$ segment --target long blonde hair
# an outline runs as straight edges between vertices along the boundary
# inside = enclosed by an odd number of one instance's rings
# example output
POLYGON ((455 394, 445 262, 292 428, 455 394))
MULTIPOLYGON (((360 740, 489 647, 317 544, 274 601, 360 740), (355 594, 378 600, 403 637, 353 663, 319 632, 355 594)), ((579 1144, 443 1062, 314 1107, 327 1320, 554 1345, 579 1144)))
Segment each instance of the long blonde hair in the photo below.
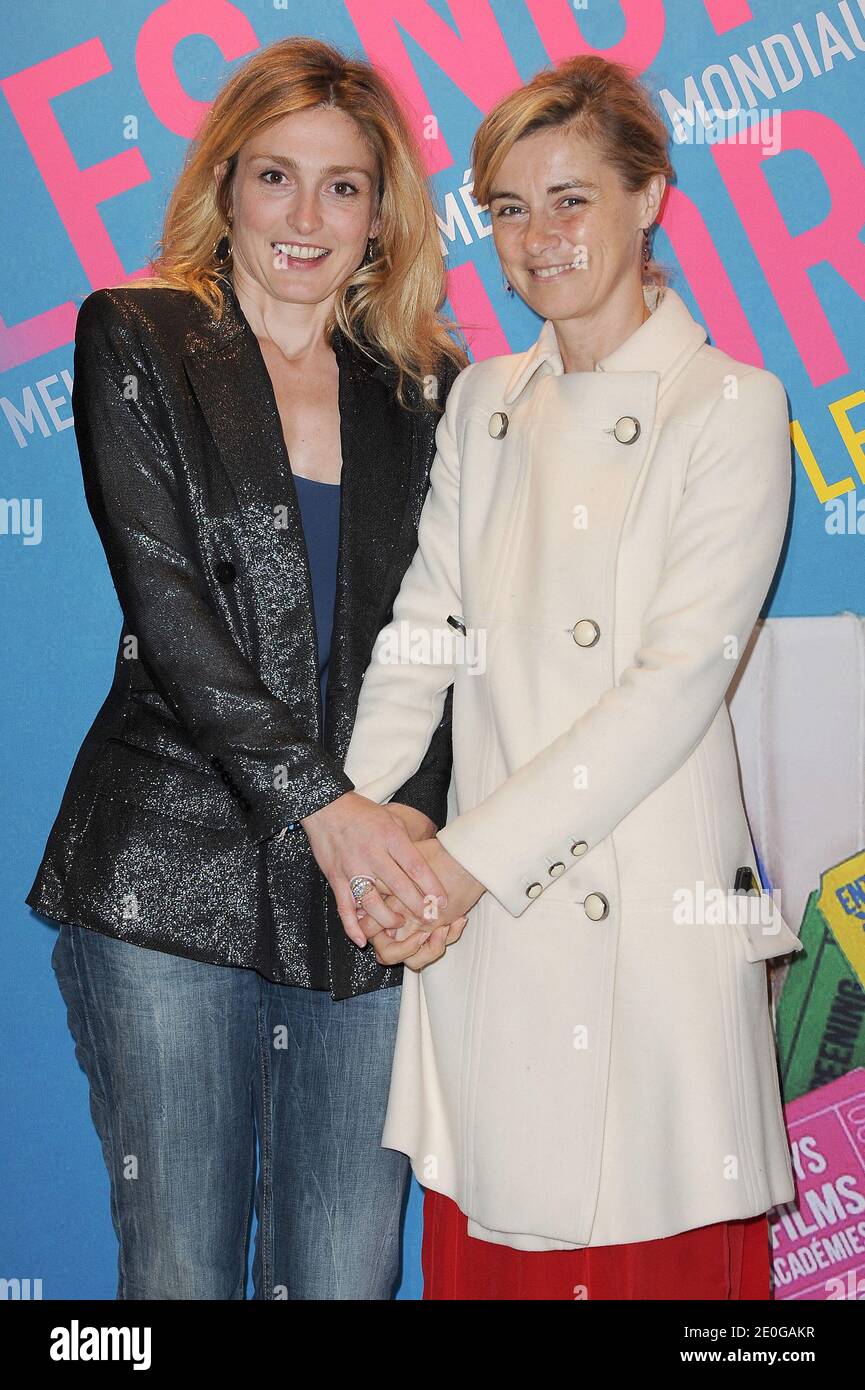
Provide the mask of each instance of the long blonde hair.
MULTIPOLYGON (((646 88, 625 66, 594 55, 580 55, 542 70, 528 83, 503 98, 488 113, 475 134, 472 149, 475 197, 480 204, 487 204, 495 178, 507 154, 518 140, 541 129, 572 125, 582 135, 597 142, 604 158, 615 166, 625 187, 633 193, 643 190, 653 175, 663 174, 669 183, 675 178, 670 156, 668 131, 646 88)), ((670 277, 666 268, 651 257, 643 269, 644 284, 665 285, 670 277)))
POLYGON ((214 251, 229 220, 232 181, 240 148, 259 131, 287 115, 323 106, 351 115, 378 162, 381 226, 373 259, 357 269, 339 289, 326 331, 329 341, 335 323, 356 346, 386 356, 397 370, 397 397, 405 405, 408 380, 419 388, 410 395, 424 403, 435 404, 435 394, 421 388, 425 378, 437 376, 444 357, 460 368, 468 361, 465 353, 449 334, 455 326, 441 315, 446 281, 436 220, 419 148, 391 87, 369 63, 347 58, 328 44, 310 38, 294 37, 276 42, 256 52, 220 90, 187 154, 166 211, 158 253, 150 259, 152 278, 134 280, 136 286, 188 289, 221 318, 225 302, 220 277, 231 264, 216 262, 214 251), (225 161, 227 168, 218 187, 212 169, 225 161))

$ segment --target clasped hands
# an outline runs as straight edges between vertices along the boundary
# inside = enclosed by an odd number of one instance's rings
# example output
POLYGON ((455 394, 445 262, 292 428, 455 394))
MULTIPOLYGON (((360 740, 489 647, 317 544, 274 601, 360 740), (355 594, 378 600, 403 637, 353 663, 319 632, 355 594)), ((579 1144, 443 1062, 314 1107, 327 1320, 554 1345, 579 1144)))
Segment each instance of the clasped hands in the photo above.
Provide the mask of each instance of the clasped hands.
POLYGON ((361 949, 371 943, 380 965, 404 964, 417 971, 440 957, 462 935, 468 912, 485 890, 473 876, 450 855, 435 835, 435 823, 416 809, 396 803, 381 805, 351 791, 301 821, 318 864, 333 890, 343 927, 350 939, 361 949), (358 874, 374 880, 376 886, 365 893, 361 903, 356 903, 349 887, 350 879, 358 874))

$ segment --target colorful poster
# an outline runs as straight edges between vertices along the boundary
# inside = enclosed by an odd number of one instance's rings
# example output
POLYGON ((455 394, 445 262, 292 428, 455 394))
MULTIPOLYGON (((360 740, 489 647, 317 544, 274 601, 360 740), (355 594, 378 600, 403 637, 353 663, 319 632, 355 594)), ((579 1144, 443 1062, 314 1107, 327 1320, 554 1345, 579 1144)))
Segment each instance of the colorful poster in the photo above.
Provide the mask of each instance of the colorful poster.
POLYGON ((795 1202, 775 1211, 771 1224, 773 1273, 776 1299, 836 1300, 865 1298, 865 1068, 858 1068, 786 1106, 797 1191, 795 1202))

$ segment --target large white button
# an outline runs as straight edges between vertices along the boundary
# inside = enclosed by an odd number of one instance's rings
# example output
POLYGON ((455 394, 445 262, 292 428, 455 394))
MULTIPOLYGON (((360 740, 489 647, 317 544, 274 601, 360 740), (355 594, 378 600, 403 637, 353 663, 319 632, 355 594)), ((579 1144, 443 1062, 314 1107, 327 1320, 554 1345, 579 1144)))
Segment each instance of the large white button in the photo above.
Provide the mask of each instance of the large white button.
POLYGON ((617 441, 623 444, 630 444, 636 441, 640 433, 640 422, 634 417, 625 416, 620 418, 617 422, 614 428, 614 434, 617 441))
POLYGON ((571 853, 575 856, 580 856, 586 853, 588 848, 587 842, 581 841, 572 843, 571 848, 571 853))
POLYGON ((549 869, 549 873, 551 877, 559 877, 565 870, 565 866, 563 862, 558 862, 551 865, 549 869))
POLYGON ((603 894, 597 893, 590 893, 585 900, 583 905, 587 916, 592 920, 603 920, 609 914, 609 902, 603 894))
POLYGON ((577 622, 572 629, 573 640, 582 647, 589 647, 596 644, 600 636, 600 627, 594 620, 586 618, 577 622))
POLYGON ((508 416, 503 412, 495 412, 490 418, 488 429, 491 437, 497 439, 501 439, 506 435, 508 428, 508 416))
POLYGON ((542 885, 537 882, 530 884, 526 890, 526 894, 528 897, 533 899, 539 896, 543 891, 542 885))

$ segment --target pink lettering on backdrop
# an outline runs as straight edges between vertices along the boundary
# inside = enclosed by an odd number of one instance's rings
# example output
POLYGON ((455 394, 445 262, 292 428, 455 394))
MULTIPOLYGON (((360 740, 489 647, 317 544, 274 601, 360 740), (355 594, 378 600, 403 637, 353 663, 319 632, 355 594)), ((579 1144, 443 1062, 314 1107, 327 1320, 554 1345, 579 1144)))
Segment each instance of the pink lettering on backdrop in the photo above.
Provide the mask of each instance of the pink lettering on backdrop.
POLYGON ((455 319, 462 329, 475 361, 481 361, 495 355, 508 355, 511 351, 509 344, 474 264, 469 262, 448 272, 448 297, 455 319))
POLYGON ((721 35, 739 26, 752 20, 753 16, 749 0, 702 0, 709 18, 715 30, 716 34, 721 35))
POLYGON ((257 49, 259 40, 248 18, 229 0, 210 0, 205 7, 197 0, 169 0, 147 17, 142 26, 136 46, 136 66, 141 87, 154 114, 167 129, 182 137, 192 139, 212 103, 194 99, 181 87, 174 65, 174 54, 179 43, 191 35, 202 35, 212 40, 227 61, 232 61, 257 49))
POLYGON ((568 0, 525 0, 548 55, 553 62, 559 62, 569 57, 585 53, 598 53, 609 60, 625 63, 641 73, 649 67, 656 57, 662 45, 665 27, 664 0, 619 0, 626 26, 624 36, 608 49, 595 49, 583 37, 578 18, 568 0))
POLYGON ((429 139, 423 123, 431 109, 398 29, 404 29, 483 114, 499 99, 522 82, 488 0, 450 0, 449 7, 459 34, 424 0, 349 0, 346 4, 370 61, 383 70, 400 93, 407 116, 421 141, 429 173, 438 173, 454 162, 443 135, 437 134, 429 139))
MULTIPOLYGON (((141 152, 134 145, 88 168, 80 170, 50 103, 53 98, 109 73, 113 68, 100 39, 93 39, 4 80, 3 91, 89 281, 93 288, 148 274, 147 266, 130 274, 125 271, 99 213, 97 205, 151 179, 141 152)), ((190 98, 179 85, 173 63, 174 50, 184 37, 203 33, 216 43, 224 57, 230 60, 257 49, 259 41, 246 16, 227 0, 214 0, 205 13, 197 0, 169 0, 146 19, 138 39, 136 59, 142 90, 155 115, 176 134, 192 137, 209 105, 190 98)), ((67 302, 15 326, 0 325, 0 370, 7 370, 72 341, 78 307, 67 302)))
MULTIPOLYGON (((859 296, 865 299, 865 247, 859 239, 865 195, 865 173, 860 155, 848 134, 833 120, 820 112, 798 110, 780 114, 780 151, 801 150, 812 156, 831 194, 831 209, 821 223, 795 235, 789 233, 764 171, 765 155, 758 144, 730 141, 712 146, 714 158, 813 385, 817 387, 847 373, 849 367, 808 274, 810 268, 828 262, 859 296)), ((765 144, 770 145, 769 118, 763 121, 765 144)))
POLYGON ((738 359, 756 366, 763 366, 762 353, 704 218, 696 204, 679 188, 669 185, 663 206, 662 225, 675 251, 677 259, 698 303, 700 314, 714 345, 738 359))
POLYGON ((7 325, 0 317, 0 372, 5 372, 65 345, 71 341, 74 335, 77 307, 69 301, 16 325, 7 325))
MULTIPOLYGON (((148 181, 151 175, 139 150, 133 146, 83 170, 78 165, 51 106, 52 99, 110 72, 112 67, 100 39, 95 38, 4 79, 1 87, 65 229, 92 285, 100 285, 125 278, 124 269, 96 207, 99 203, 148 181)), ((76 307, 70 302, 4 331, 2 353, 7 368, 68 343, 74 334, 76 307)))

